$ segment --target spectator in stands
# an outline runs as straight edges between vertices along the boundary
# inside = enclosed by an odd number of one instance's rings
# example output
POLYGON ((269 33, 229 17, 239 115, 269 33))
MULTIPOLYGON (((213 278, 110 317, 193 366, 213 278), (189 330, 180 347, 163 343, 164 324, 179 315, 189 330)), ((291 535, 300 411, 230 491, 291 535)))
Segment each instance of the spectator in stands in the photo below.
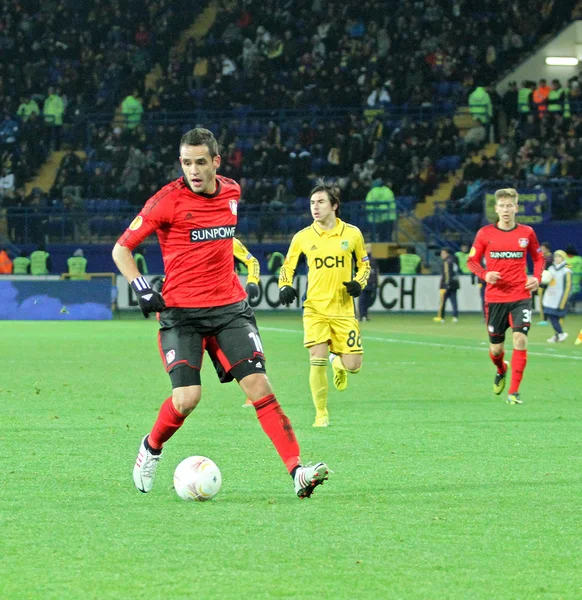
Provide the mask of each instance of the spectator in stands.
POLYGON ((58 90, 51 86, 48 89, 47 96, 43 105, 43 116, 47 133, 47 138, 50 145, 56 150, 60 150, 61 145, 63 121, 63 117, 65 110, 65 104, 58 90))
POLYGON ((503 95, 502 104, 505 115, 508 122, 519 118, 518 102, 519 92, 517 88, 517 82, 513 81, 509 83, 508 88, 503 95))
POLYGON ((46 250, 45 243, 38 244, 37 250, 33 251, 30 256, 30 271, 31 275, 39 276, 48 275, 52 270, 52 261, 50 255, 46 250))
POLYGON ((6 247, 0 245, 0 275, 8 275, 12 274, 13 263, 9 255, 6 247))
POLYGON ((139 91, 135 88, 132 93, 127 95, 121 104, 121 113, 125 127, 130 130, 136 128, 141 122, 143 111, 143 107, 141 99, 139 97, 139 91))
POLYGON ((17 115, 21 120, 24 124, 28 120, 31 114, 34 113, 37 115, 40 115, 40 111, 39 107, 37 103, 29 94, 22 95, 21 103, 17 111, 17 115))
POLYGON ((6 167, 2 167, 0 170, 0 207, 2 204, 2 200, 5 196, 9 195, 14 192, 15 188, 15 178, 13 173, 6 167))
POLYGON ((473 92, 469 96, 468 101, 470 113, 474 120, 479 122, 486 126, 489 124, 493 115, 493 109, 490 96, 486 89, 481 86, 477 86, 473 92))
POLYGON ((545 79, 540 79, 538 87, 533 91, 532 98, 535 110, 537 111, 538 116, 542 117, 541 116, 546 113, 548 106, 548 98, 551 88, 547 84, 545 79))
POLYGON ((524 80, 521 87, 518 92, 517 105, 517 109, 520 117, 523 118, 532 113, 534 109, 533 98, 533 89, 535 89, 535 84, 527 80, 524 80))
POLYGON ((417 274, 421 272, 422 264, 421 258, 416 253, 415 246, 407 246, 405 252, 399 254, 399 270, 400 274, 417 274))
POLYGON ((567 92, 561 85, 560 81, 557 79, 552 80, 552 87, 548 95, 547 112, 554 116, 559 115, 566 117, 570 117, 570 109, 568 101, 567 92))
POLYGON ((374 241, 391 242, 392 240, 394 226, 397 216, 395 195, 391 189, 391 182, 384 183, 381 178, 376 178, 372 184, 372 187, 366 196, 365 200, 366 204, 367 220, 372 226, 374 241))
POLYGON ((30 260, 24 250, 20 250, 19 254, 14 258, 13 263, 13 275, 25 275, 29 274, 30 270, 30 260))
POLYGON ((465 198, 467 194, 467 185, 464 181, 462 176, 456 175, 454 179, 454 185, 451 191, 450 199, 447 204, 447 211, 454 213, 459 213, 460 211, 461 200, 465 198))
POLYGON ((5 111, 3 120, 0 123, 0 149, 11 147, 16 143, 19 130, 18 122, 14 119, 8 111, 5 111))

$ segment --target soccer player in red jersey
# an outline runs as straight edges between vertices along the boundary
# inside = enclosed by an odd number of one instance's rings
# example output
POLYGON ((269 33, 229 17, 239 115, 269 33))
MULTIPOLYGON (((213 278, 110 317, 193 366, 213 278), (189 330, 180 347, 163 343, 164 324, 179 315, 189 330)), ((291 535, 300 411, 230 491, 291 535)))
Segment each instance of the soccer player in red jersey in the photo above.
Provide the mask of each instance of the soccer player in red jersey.
POLYGON ((147 202, 113 248, 113 259, 136 293, 140 307, 147 318, 152 311, 159 313, 159 350, 172 384, 172 394, 162 405, 152 430, 142 441, 133 473, 134 483, 143 493, 151 491, 163 446, 180 427, 202 398, 200 371, 204 350, 208 352, 222 382, 236 380, 255 407, 260 424, 271 440, 293 479, 297 496, 308 497, 328 476, 328 467, 323 463, 305 467, 301 464, 299 447, 291 424, 278 402, 266 374, 263 348, 253 312, 246 300, 246 294, 234 270, 233 245, 240 189, 237 183, 216 173, 221 161, 216 140, 209 130, 197 128, 186 133, 180 141, 180 160, 184 176, 164 187, 147 202), (158 234, 166 275, 162 293, 153 290, 137 268, 131 252, 154 232, 158 234))
POLYGON ((468 267, 478 277, 487 282, 485 295, 486 307, 486 320, 490 343, 490 358, 497 368, 494 384, 494 393, 499 395, 505 387, 508 365, 504 358, 505 331, 511 326, 513 333, 513 352, 511 362, 511 379, 507 402, 511 404, 522 404, 519 388, 527 360, 527 335, 531 326, 532 312, 532 293, 538 289, 545 263, 535 232, 531 227, 515 223, 515 219, 518 208, 518 193, 513 187, 495 191, 495 210, 499 218, 498 223, 485 226, 478 231, 469 254, 468 267), (528 252, 535 266, 533 276, 528 276, 526 272, 528 252), (484 256, 486 267, 480 264, 484 256))

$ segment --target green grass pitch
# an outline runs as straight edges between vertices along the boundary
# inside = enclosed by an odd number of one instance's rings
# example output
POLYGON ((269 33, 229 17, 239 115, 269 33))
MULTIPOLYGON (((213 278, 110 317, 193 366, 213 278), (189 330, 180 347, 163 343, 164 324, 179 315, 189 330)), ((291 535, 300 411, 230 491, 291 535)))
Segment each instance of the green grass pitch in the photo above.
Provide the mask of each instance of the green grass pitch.
POLYGON ((293 422, 305 461, 326 460, 333 471, 328 482, 304 502, 295 497, 291 480, 250 409, 243 409, 244 396, 236 384, 219 385, 208 360, 202 372, 204 390, 201 404, 166 448, 153 492, 144 496, 133 488, 131 471, 140 440, 153 424, 160 403, 169 395, 169 382, 158 356, 155 320, 132 319, 107 322, 0 322, 0 598, 103 599, 358 598, 381 599, 582 599, 582 348, 573 345, 582 317, 569 317, 565 323, 571 339, 560 345, 547 345, 550 327, 531 327, 529 360, 522 388, 523 406, 509 406, 491 392, 494 370, 486 353, 486 331, 477 316, 462 317, 460 323, 434 324, 430 315, 380 315, 362 326, 365 349, 364 367, 343 394, 330 391, 331 428, 315 431, 308 382, 308 354, 303 348, 299 314, 258 315, 271 379, 281 404, 293 422), (171 489, 173 469, 186 455, 208 455, 222 468, 223 488, 213 501, 203 504, 182 502, 171 489))

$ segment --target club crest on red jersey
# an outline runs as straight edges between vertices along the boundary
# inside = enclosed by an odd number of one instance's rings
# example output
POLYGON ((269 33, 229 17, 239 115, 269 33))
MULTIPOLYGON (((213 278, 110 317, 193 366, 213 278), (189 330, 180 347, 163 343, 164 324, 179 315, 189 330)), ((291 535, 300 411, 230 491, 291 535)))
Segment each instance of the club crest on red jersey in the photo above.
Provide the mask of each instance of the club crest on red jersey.
POLYGON ((527 238, 519 238, 518 243, 521 248, 525 248, 527 247, 529 243, 529 239, 527 238))
POLYGON ((230 200, 229 202, 229 206, 231 211, 233 215, 237 215, 237 207, 238 203, 237 200, 230 200))

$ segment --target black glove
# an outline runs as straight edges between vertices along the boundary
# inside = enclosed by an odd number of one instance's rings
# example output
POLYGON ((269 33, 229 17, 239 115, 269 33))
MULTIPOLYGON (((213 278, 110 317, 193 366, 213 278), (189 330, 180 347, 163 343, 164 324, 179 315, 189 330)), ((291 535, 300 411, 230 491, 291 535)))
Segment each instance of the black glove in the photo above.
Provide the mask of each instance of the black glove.
POLYGON ((291 286, 288 285, 283 287, 279 290, 279 294, 280 302, 286 306, 290 306, 294 301, 297 297, 297 293, 295 289, 291 286))
POLYGON ((144 315, 144 317, 149 318, 149 314, 153 312, 160 312, 166 308, 166 305, 164 300, 160 293, 152 289, 145 277, 141 276, 132 281, 131 285, 137 297, 139 305, 144 315))
POLYGON ((359 282, 353 280, 348 282, 343 282, 343 284, 346 288, 347 291, 349 295, 353 297, 359 297, 362 291, 362 287, 359 282))
POLYGON ((165 280, 165 276, 163 275, 160 275, 156 276, 152 279, 150 284, 153 290, 159 293, 161 293, 165 280))
POLYGON ((251 300, 259 296, 259 286, 255 283, 247 283, 246 287, 246 291, 249 299, 251 300))

